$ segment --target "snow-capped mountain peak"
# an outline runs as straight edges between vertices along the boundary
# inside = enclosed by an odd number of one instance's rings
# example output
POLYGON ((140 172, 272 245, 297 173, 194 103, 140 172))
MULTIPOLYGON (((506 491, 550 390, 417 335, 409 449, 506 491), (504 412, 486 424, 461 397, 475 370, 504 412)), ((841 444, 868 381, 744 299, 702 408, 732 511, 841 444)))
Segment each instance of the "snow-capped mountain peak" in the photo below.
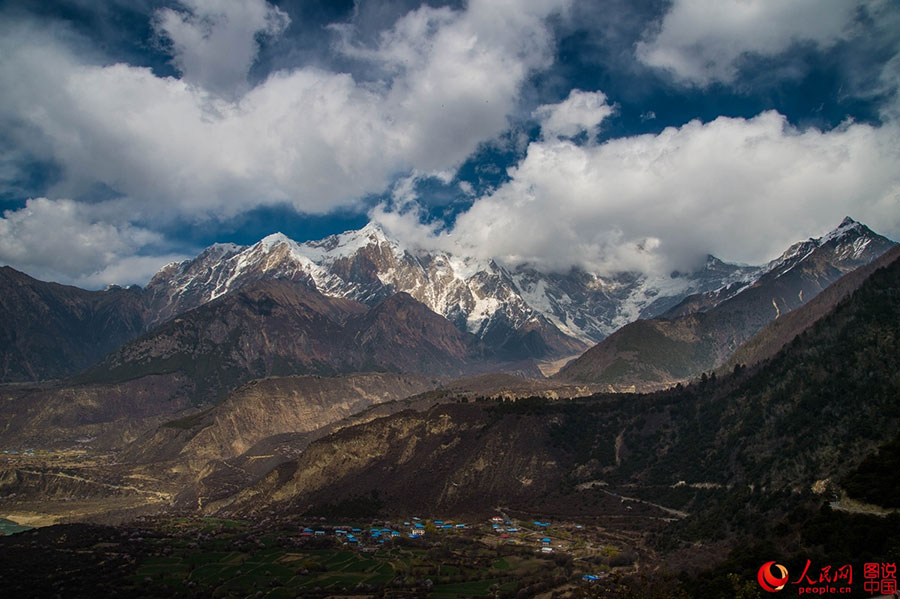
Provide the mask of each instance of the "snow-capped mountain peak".
POLYGON ((824 240, 827 240, 832 237, 836 237, 851 231, 861 231, 865 226, 848 216, 846 216, 837 227, 829 233, 824 236, 824 240))
POLYGON ((390 239, 381 226, 375 222, 371 222, 361 229, 348 231, 319 240, 306 242, 302 245, 304 254, 317 261, 331 261, 352 256, 362 249, 371 246, 381 246, 390 247, 394 254, 401 254, 405 251, 396 240, 390 239))
POLYGON ((259 246, 267 251, 269 251, 278 246, 284 244, 291 246, 297 245, 296 243, 281 232, 277 232, 264 237, 257 245, 259 246))
POLYGON ((835 253, 841 260, 859 260, 864 254, 868 246, 879 237, 864 225, 846 216, 839 226, 821 238, 820 247, 833 242, 835 246, 835 253))
POLYGON ((830 259, 856 264, 889 242, 848 217, 830 234, 795 244, 777 259, 763 266, 731 265, 712 256, 695 272, 653 277, 628 271, 605 277, 575 269, 567 273, 543 273, 526 265, 507 267, 495 261, 437 251, 413 251, 389 236, 377 223, 315 241, 297 243, 281 233, 270 235, 250 247, 226 244, 210 246, 195 259, 163 268, 148 286, 162 320, 264 278, 289 279, 315 288, 326 295, 349 298, 372 306, 398 292, 406 292, 462 329, 477 335, 496 348, 529 347, 533 355, 574 353, 599 341, 629 322, 662 314, 690 295, 707 294, 704 306, 724 301, 764 276, 780 276, 827 244, 830 259), (876 238, 880 240, 873 251, 868 245, 876 238))
MULTIPOLYGON (((760 275, 771 273, 778 275, 784 274, 800 262, 806 259, 821 247, 828 246, 833 248, 834 259, 841 261, 868 261, 872 257, 866 255, 866 249, 873 240, 885 240, 863 225, 848 216, 834 229, 819 238, 812 238, 793 244, 780 256, 764 266, 760 275)), ((879 241, 879 245, 883 245, 883 241, 879 241)))

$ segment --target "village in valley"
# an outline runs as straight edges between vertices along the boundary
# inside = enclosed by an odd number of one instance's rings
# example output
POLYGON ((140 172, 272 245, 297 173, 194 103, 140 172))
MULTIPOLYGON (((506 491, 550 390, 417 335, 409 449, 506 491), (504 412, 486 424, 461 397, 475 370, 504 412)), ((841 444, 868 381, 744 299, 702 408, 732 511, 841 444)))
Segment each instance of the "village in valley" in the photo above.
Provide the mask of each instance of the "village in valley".
POLYGON ((536 551, 546 554, 570 551, 576 543, 572 533, 583 531, 584 526, 574 524, 551 529, 551 523, 535 520, 530 524, 515 524, 501 515, 491 517, 489 524, 490 528, 483 524, 470 525, 464 522, 445 521, 440 519, 424 520, 416 516, 410 520, 384 528, 373 527, 368 529, 356 528, 349 526, 332 526, 313 529, 308 527, 304 528, 300 534, 300 538, 334 536, 343 543, 356 547, 364 551, 370 551, 396 538, 405 536, 410 539, 423 539, 429 536, 472 532, 482 542, 534 547, 536 551), (550 530, 559 536, 552 538, 550 530))
POLYGON ((517 518, 499 510, 496 515, 475 521, 451 520, 413 516, 408 519, 335 523, 318 516, 303 520, 269 517, 254 523, 245 520, 205 517, 142 517, 125 527, 73 524, 29 530, 2 540, 7 545, 16 544, 21 560, 60 559, 90 548, 97 562, 84 570, 85 580, 51 576, 45 580, 14 579, 17 584, 47 586, 48 592, 81 589, 80 584, 96 585, 99 590, 126 592, 131 597, 244 597, 430 597, 441 599, 468 597, 586 597, 636 571, 637 550, 624 537, 613 545, 614 533, 595 525, 517 518), (41 555, 32 552, 36 539, 43 548, 41 555))

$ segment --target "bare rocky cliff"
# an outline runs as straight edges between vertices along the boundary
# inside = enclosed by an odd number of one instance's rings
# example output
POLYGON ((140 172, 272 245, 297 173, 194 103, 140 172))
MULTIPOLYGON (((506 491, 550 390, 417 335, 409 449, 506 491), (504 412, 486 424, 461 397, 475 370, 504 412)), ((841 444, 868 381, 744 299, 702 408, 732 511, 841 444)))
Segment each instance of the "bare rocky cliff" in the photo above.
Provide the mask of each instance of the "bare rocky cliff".
POLYGON ((313 505, 369 493, 375 488, 391 510, 415 512, 440 510, 462 511, 496 503, 506 505, 517 500, 537 505, 542 498, 560 485, 568 469, 549 448, 548 431, 538 420, 509 417, 495 420, 476 404, 443 404, 423 413, 406 412, 341 431, 311 444, 297 461, 282 464, 257 483, 227 500, 206 505, 207 510, 254 510, 269 505, 286 504, 286 509, 303 511, 313 505))
POLYGON ((198 470, 209 460, 223 460, 242 454, 264 438, 289 433, 305 433, 322 428, 375 405, 412 396, 437 386, 439 381, 431 377, 389 373, 365 373, 332 377, 306 376, 274 377, 251 381, 237 389, 221 404, 199 414, 164 423, 146 438, 138 440, 126 454, 124 460, 144 463, 174 460, 198 470))
POLYGON ((192 383, 179 373, 147 376, 117 383, 75 384, 29 384, 0 386, 0 448, 21 451, 29 448, 58 449, 77 447, 89 449, 93 452, 122 448, 148 429, 182 414, 189 409, 192 383))

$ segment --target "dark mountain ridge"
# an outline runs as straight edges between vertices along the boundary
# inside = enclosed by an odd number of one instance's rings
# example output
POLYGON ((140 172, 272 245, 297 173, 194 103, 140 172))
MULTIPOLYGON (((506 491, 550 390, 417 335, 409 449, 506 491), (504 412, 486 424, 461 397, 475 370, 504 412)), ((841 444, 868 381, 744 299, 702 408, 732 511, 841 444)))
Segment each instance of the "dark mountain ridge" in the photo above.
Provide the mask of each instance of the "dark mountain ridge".
POLYGON ((623 327, 558 372, 558 378, 605 384, 616 390, 646 391, 663 388, 691 378, 720 366, 737 348, 770 322, 803 305, 840 277, 874 260, 896 244, 892 241, 877 235, 863 225, 848 218, 825 237, 795 244, 779 259, 770 263, 767 272, 754 282, 739 289, 724 288, 715 293, 689 298, 659 318, 636 321, 623 327))
POLYGON ((285 280, 260 280, 187 312, 121 347, 93 368, 76 378, 80 382, 118 382, 152 374, 181 373, 193 380, 195 403, 218 402, 241 383, 257 378, 299 374, 333 375, 343 373, 375 371, 420 373, 441 376, 456 376, 505 367, 495 360, 474 335, 463 332, 406 294, 396 294, 372 308, 351 300, 325 296, 314 289, 285 280))
POLYGON ((900 246, 895 246, 876 259, 846 274, 802 306, 778 317, 732 353, 722 367, 721 371, 730 371, 737 365, 749 366, 774 356, 779 350, 818 320, 825 316, 841 301, 861 286, 875 271, 892 263, 900 256, 900 246))
POLYGON ((138 288, 113 287, 105 291, 88 291, 75 287, 40 281, 4 265, 0 270, 0 382, 19 382, 61 378, 88 367, 144 330, 146 308, 142 291, 138 288))

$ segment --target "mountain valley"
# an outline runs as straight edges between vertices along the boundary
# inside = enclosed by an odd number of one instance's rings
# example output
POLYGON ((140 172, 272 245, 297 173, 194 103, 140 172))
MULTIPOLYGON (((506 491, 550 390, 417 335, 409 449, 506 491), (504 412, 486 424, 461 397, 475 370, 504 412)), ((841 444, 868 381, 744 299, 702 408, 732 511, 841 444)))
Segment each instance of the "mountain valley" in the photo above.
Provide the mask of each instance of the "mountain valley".
MULTIPOLYGON (((696 555, 719 556, 743 543, 788 530, 802 552, 813 515, 791 524, 791 510, 851 509, 870 496, 859 486, 899 427, 900 249, 849 219, 833 233, 796 246, 765 267, 732 267, 710 260, 728 278, 750 277, 688 295, 656 296, 641 309, 662 313, 620 328, 548 380, 537 370, 540 359, 561 358, 587 339, 572 334, 553 307, 541 313, 521 270, 487 269, 474 279, 456 280, 457 323, 418 298, 435 298, 431 278, 392 278, 390 286, 343 257, 306 263, 296 257, 298 244, 278 239, 248 249, 216 246, 192 261, 164 268, 147 288, 81 292, 86 299, 128 295, 141 325, 105 357, 61 380, 10 382, 0 386, 0 448, 0 517, 29 526, 112 525, 113 536, 140 521, 152 524, 148 538, 187 522, 238 522, 239 531, 276 530, 286 540, 294 523, 399 521, 413 517, 477 522, 499 511, 531 531, 520 537, 477 527, 453 540, 506 551, 540 551, 541 519, 558 523, 566 554, 580 565, 559 570, 566 582, 599 564, 618 576, 634 576, 649 563, 678 565, 696 555), (483 320, 473 319, 464 298, 485 292, 489 270, 506 285, 507 301, 483 320), (617 548, 630 556, 621 565, 593 549, 590 542, 617 548), (512 352, 503 346, 513 340, 526 349, 512 352)), ((412 266, 412 254, 385 249, 374 229, 358 249, 342 236, 300 249, 350 253, 357 260, 412 266)), ((891 507, 872 506, 873 518, 895 518, 891 507)), ((572 282, 554 281, 587 307, 572 282)), ((433 528, 421 546, 435 548, 433 528)), ((166 532, 179 545, 184 532, 166 532)), ((193 578, 185 572, 175 587, 193 578)))

